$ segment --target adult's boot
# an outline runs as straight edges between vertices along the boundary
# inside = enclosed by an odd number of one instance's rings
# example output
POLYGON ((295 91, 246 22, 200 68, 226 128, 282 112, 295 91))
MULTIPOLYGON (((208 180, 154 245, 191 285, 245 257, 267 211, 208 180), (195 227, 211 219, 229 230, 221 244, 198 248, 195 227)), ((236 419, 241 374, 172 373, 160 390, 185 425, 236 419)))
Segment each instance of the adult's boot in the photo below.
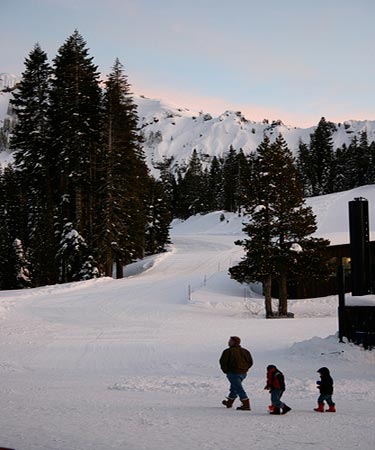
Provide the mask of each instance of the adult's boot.
POLYGON ((228 397, 227 399, 222 401, 222 404, 226 406, 227 408, 231 408, 235 400, 236 399, 228 397))
POLYGON ((315 410, 314 411, 320 412, 324 412, 324 403, 318 403, 318 407, 313 409, 315 410))
POLYGON ((250 406, 250 402, 248 398, 247 399, 243 399, 241 400, 242 404, 240 407, 237 407, 237 410, 243 410, 247 411, 251 410, 250 406))
POLYGON ((273 411, 270 412, 271 415, 280 415, 280 408, 278 407, 274 407, 273 411))

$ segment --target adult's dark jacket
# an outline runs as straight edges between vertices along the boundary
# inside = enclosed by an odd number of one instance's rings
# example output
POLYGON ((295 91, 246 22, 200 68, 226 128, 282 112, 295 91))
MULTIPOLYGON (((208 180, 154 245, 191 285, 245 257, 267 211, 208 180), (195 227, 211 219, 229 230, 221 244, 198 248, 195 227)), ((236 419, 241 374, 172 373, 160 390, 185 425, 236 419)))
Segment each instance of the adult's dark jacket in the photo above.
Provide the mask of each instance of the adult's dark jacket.
POLYGON ((321 377, 320 383, 318 386, 318 388, 321 394, 326 395, 332 395, 334 390, 333 387, 333 380, 331 376, 328 368, 324 367, 318 370, 320 374, 320 379, 321 377))
POLYGON ((251 354, 247 349, 243 348, 239 345, 234 345, 224 350, 219 360, 221 369, 225 374, 231 373, 242 374, 246 374, 253 364, 253 360, 251 354))

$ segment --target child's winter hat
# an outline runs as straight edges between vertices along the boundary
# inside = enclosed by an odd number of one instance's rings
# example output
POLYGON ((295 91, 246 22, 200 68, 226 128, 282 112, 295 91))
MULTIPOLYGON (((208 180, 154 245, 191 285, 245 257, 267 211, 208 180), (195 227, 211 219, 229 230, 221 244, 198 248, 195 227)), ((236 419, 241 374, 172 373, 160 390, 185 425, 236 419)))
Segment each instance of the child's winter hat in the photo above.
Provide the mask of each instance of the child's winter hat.
POLYGON ((329 369, 326 367, 322 367, 316 371, 322 375, 329 375, 330 373, 329 369))

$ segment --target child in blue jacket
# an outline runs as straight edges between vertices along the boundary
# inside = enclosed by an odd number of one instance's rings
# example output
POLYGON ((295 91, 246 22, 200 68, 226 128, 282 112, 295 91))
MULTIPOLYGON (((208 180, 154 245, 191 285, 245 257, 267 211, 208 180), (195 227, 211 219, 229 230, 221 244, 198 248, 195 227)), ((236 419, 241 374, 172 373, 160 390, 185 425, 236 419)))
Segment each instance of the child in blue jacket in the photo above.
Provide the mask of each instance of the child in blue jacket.
POLYGON ((317 383, 317 387, 320 392, 318 399, 318 407, 313 409, 318 412, 324 412, 324 402, 327 402, 329 408, 325 411, 330 412, 336 412, 335 404, 332 399, 333 389, 334 391, 333 384, 333 380, 327 367, 322 367, 317 371, 320 375, 320 379, 317 383))

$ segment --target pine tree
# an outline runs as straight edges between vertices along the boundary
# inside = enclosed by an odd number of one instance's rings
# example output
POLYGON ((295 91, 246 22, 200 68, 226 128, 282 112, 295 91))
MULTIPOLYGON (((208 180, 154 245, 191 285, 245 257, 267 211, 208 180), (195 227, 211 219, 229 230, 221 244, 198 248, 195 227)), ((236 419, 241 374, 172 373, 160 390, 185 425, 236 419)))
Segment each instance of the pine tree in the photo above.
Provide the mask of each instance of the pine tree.
POLYGON ((222 164, 218 157, 214 156, 211 162, 209 173, 208 198, 208 207, 210 211, 215 211, 224 209, 224 188, 223 171, 222 164))
POLYGON ((318 256, 324 246, 328 245, 328 241, 311 238, 311 234, 316 231, 316 222, 311 210, 304 205, 302 186, 299 181, 293 157, 284 140, 280 134, 273 145, 267 136, 258 148, 258 159, 256 163, 256 170, 255 195, 249 198, 245 206, 248 216, 248 222, 245 226, 244 230, 248 238, 238 243, 244 247, 246 252, 245 258, 236 266, 230 269, 231 276, 241 282, 260 281, 264 285, 266 313, 267 318, 272 316, 271 289, 273 280, 277 281, 279 286, 279 315, 287 316, 287 282, 288 276, 300 274, 302 263, 309 264, 311 271, 309 276, 321 276, 326 262, 318 256), (310 251, 304 253, 304 247, 310 251))
POLYGON ((239 167, 237 157, 237 151, 231 145, 228 152, 224 158, 223 172, 224 184, 224 209, 232 212, 237 210, 238 204, 238 195, 239 171, 239 167))
POLYGON ((248 186, 252 185, 254 181, 253 176, 253 160, 255 154, 251 153, 246 157, 242 149, 241 148, 237 155, 238 175, 236 191, 235 197, 236 199, 236 209, 240 211, 243 204, 245 200, 249 193, 248 186))
POLYGON ((332 132, 334 125, 322 117, 316 129, 310 136, 310 144, 307 151, 306 146, 300 145, 299 160, 298 166, 308 189, 313 196, 325 194, 333 192, 333 177, 334 173, 333 166, 333 155, 334 157, 333 147, 332 132))
POLYGON ((51 148, 49 118, 49 101, 51 69, 47 61, 47 55, 37 43, 25 61, 25 70, 11 101, 14 110, 17 116, 17 123, 12 136, 11 145, 14 150, 15 165, 22 179, 23 196, 25 205, 24 209, 27 216, 27 236, 24 241, 27 246, 26 250, 29 256, 33 271, 33 280, 36 285, 56 282, 55 255, 55 242, 53 224, 54 207, 52 200, 52 186, 56 176, 54 169, 55 161, 51 148))
POLYGON ((137 108, 133 100, 127 77, 123 72, 123 66, 117 58, 106 83, 104 98, 104 153, 103 176, 104 186, 102 194, 103 209, 102 234, 105 247, 101 249, 102 263, 108 276, 112 273, 112 266, 116 263, 116 278, 122 277, 123 266, 144 255, 146 250, 145 234, 147 209, 146 202, 149 174, 144 158, 138 126, 137 108))
POLYGON ((346 183, 347 189, 351 189, 358 186, 358 180, 357 169, 358 165, 357 161, 358 157, 358 148, 359 144, 357 136, 354 136, 349 145, 346 152, 346 155, 344 156, 346 164, 346 171, 347 179, 346 183))
POLYGON ((15 276, 15 261, 11 257, 12 253, 11 248, 12 237, 10 232, 9 223, 9 214, 7 206, 7 193, 2 169, 0 164, 0 289, 11 289, 12 287, 15 276))
POLYGON ((60 224, 70 221, 79 234, 84 236, 91 252, 93 247, 95 232, 95 223, 94 216, 97 204, 96 195, 98 184, 98 178, 97 169, 100 164, 101 96, 101 90, 99 86, 99 74, 88 53, 84 39, 76 30, 59 49, 54 61, 50 106, 51 128, 51 139, 52 149, 56 157, 56 168, 59 175, 56 185, 54 186, 55 202, 59 208, 60 224))
POLYGON ((188 217, 205 211, 205 207, 206 201, 204 197, 205 193, 204 187, 205 185, 205 179, 201 161, 196 150, 194 149, 187 168, 185 175, 178 184, 180 204, 180 217, 184 219, 188 217))
POLYGON ((296 165, 299 175, 299 177, 303 185, 304 191, 304 196, 308 197, 312 196, 313 187, 312 186, 312 181, 315 177, 313 176, 314 168, 310 159, 309 149, 308 145, 301 140, 299 140, 298 152, 298 156, 297 160, 296 165))
POLYGON ((366 131, 362 131, 359 137, 359 141, 356 154, 355 155, 356 179, 355 184, 356 187, 363 186, 368 184, 370 176, 369 175, 371 161, 370 150, 368 140, 368 136, 366 131))
POLYGON ((261 162, 267 159, 267 155, 271 155, 271 145, 269 137, 265 136, 257 150, 258 158, 256 162, 254 190, 252 194, 245 197, 243 205, 247 214, 247 219, 243 230, 247 236, 246 239, 237 241, 236 244, 244 247, 245 252, 245 256, 238 265, 228 269, 232 278, 242 283, 262 282, 265 299, 266 318, 273 316, 271 291, 272 289, 272 278, 275 273, 272 238, 273 238, 272 230, 270 206, 272 202, 272 191, 269 190, 265 181, 265 177, 267 173, 262 167, 261 162))
POLYGON ((150 177, 147 198, 147 208, 146 241, 146 254, 153 254, 165 251, 165 245, 170 242, 169 237, 169 226, 172 218, 169 197, 166 195, 162 181, 150 177))
POLYGON ((375 143, 374 141, 370 143, 369 148, 370 161, 369 165, 368 174, 368 183, 370 184, 374 184, 375 182, 375 143))
POLYGON ((333 178, 333 191, 338 192, 346 190, 351 188, 352 164, 351 166, 350 155, 347 145, 343 143, 343 147, 337 149, 334 155, 333 160, 333 167, 335 168, 335 172, 333 178))
POLYGON ((24 202, 21 187, 21 178, 10 164, 2 172, 0 169, 0 289, 15 289, 28 286, 30 282, 30 275, 26 275, 26 271, 28 267, 24 253, 20 251, 23 246, 23 242, 27 240, 27 214, 25 214, 24 202), (24 278, 25 284, 20 283, 22 272, 25 276, 24 278))

